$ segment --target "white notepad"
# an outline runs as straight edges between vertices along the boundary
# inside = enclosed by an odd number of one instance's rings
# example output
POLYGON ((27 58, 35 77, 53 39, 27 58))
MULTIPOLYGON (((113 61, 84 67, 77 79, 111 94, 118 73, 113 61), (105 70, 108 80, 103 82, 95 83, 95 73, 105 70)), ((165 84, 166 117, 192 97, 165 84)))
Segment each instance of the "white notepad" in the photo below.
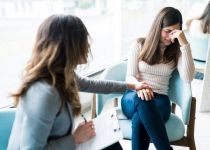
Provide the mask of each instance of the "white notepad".
POLYGON ((112 110, 106 112, 98 116, 97 118, 93 119, 94 126, 96 134, 97 135, 93 138, 83 143, 78 145, 77 150, 99 150, 111 145, 123 138, 123 135, 118 122, 116 110, 112 109, 112 110))

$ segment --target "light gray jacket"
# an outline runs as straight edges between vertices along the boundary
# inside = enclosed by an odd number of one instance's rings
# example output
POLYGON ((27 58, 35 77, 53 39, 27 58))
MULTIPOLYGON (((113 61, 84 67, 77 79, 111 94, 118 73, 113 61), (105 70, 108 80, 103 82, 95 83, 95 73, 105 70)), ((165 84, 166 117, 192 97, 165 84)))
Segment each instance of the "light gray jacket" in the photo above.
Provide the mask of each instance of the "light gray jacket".
MULTIPOLYGON (((75 150, 76 146, 72 135, 73 121, 72 109, 70 104, 66 102, 61 110, 60 108, 61 104, 61 100, 58 93, 56 89, 51 86, 44 81, 38 81, 31 86, 23 97, 18 106, 15 119, 8 146, 8 150, 40 150, 44 149, 57 150, 75 150)), ((123 92, 127 89, 125 82, 111 81, 102 81, 92 80, 84 78, 77 76, 77 80, 80 91, 100 93, 123 92)))

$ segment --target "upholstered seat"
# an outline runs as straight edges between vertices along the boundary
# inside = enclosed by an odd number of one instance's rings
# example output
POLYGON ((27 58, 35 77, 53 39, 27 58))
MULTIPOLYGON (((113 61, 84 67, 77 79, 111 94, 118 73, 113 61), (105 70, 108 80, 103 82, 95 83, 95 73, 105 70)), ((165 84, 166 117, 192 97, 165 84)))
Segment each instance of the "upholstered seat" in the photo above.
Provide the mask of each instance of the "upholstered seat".
POLYGON ((15 116, 15 108, 3 108, 5 109, 0 109, 0 150, 6 150, 7 148, 8 143, 10 135, 14 120, 15 116))
MULTIPOLYGON (((169 138, 169 141, 175 141, 179 140, 184 136, 185 132, 185 127, 183 121, 176 115, 172 113, 171 114, 169 120, 165 123, 167 134, 169 138)), ((131 139, 132 130, 131 125, 131 120, 127 119, 127 118, 123 113, 121 109, 121 108, 120 104, 116 109, 117 112, 120 125, 121 128, 123 132, 123 135, 124 139, 131 139)), ((104 109, 103 108, 102 113, 108 110, 104 109)), ((121 97, 119 97, 118 96, 119 102, 121 97)), ((106 104, 109 105, 111 104, 106 104)), ((106 108, 105 106, 104 108, 106 108)))

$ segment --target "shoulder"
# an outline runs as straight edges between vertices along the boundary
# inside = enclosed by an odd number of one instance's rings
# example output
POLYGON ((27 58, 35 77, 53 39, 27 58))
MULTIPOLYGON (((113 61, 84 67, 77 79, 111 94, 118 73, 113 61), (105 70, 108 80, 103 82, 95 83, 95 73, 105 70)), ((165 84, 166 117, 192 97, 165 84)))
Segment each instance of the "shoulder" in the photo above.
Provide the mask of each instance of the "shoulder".
POLYGON ((22 99, 23 99, 25 104, 29 107, 39 107, 47 109, 50 109, 50 107, 60 107, 61 103, 61 100, 59 95, 56 89, 47 83, 48 82, 42 81, 37 81, 30 86, 25 95, 22 99))
POLYGON ((58 93, 55 87, 52 86, 47 83, 48 82, 42 81, 38 81, 34 83, 29 87, 29 88, 27 92, 27 94, 33 94, 31 95, 39 93, 39 95, 46 96, 44 95, 49 96, 58 97, 58 93))
POLYGON ((139 38, 135 39, 132 43, 130 48, 132 52, 139 53, 141 51, 143 44, 145 40, 144 38, 139 38))

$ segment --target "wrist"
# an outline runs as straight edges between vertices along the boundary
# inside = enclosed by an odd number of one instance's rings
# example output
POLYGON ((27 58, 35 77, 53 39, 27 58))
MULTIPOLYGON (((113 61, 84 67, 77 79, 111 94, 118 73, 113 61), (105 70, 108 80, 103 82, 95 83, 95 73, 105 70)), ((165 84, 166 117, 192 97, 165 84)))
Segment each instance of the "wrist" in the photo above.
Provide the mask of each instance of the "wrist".
POLYGON ((73 138, 75 142, 75 144, 80 144, 79 140, 78 140, 76 132, 73 133, 73 138))
POLYGON ((135 84, 133 83, 127 83, 127 89, 130 89, 135 90, 135 84))
POLYGON ((183 33, 178 39, 180 46, 183 46, 188 44, 188 42, 185 36, 184 35, 183 33))

